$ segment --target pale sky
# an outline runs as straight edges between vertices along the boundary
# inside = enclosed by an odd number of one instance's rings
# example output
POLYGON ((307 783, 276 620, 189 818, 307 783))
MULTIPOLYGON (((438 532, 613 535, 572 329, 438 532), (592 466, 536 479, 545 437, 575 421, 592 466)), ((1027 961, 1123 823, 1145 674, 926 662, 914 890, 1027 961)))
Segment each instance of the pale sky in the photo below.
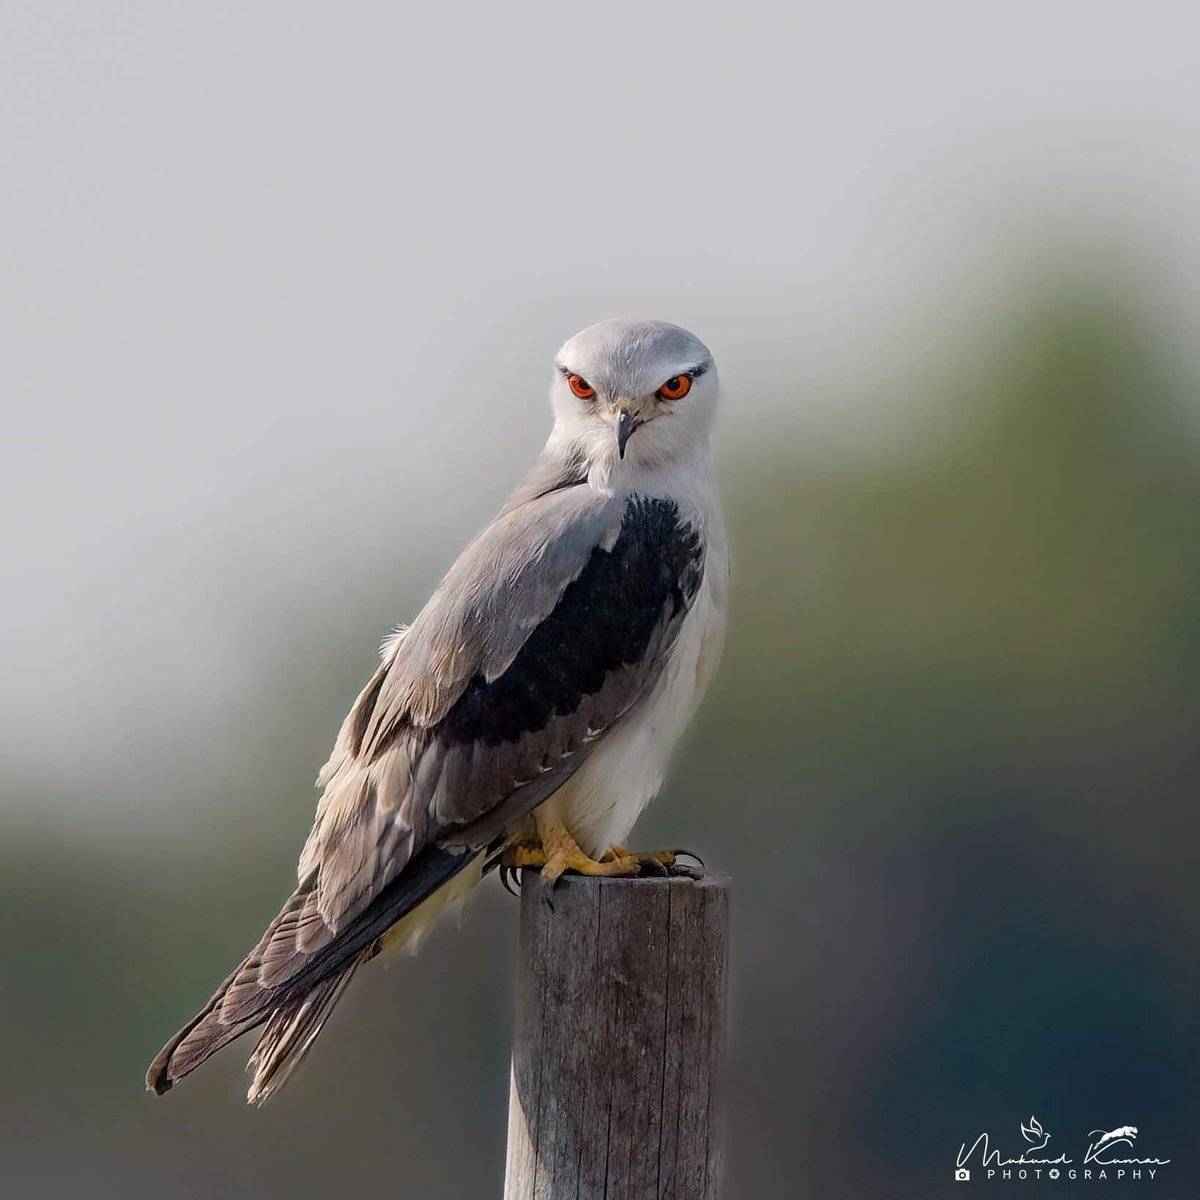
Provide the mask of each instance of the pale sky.
POLYGON ((115 805, 148 813, 175 766, 218 753, 181 736, 186 724, 219 729, 246 690, 247 646, 268 623, 282 639, 290 594, 298 613, 337 613, 337 574, 370 575, 363 562, 420 563, 420 576, 397 590, 399 621, 533 458, 549 426, 545 395, 553 350, 577 328, 610 315, 662 316, 694 328, 715 350, 728 394, 721 449, 728 462, 771 440, 827 437, 847 417, 837 389, 857 380, 885 406, 888 375, 914 338, 924 344, 1026 267, 1039 237, 1099 245, 1155 272, 1186 331, 1200 296, 1200 31, 1188 5, 1074 3, 437 5, 269 3, 0 3, 0 391, 5 433, 0 489, 1 776, 39 777, 50 795, 0 797, 62 822, 115 805), (129 756, 149 740, 154 784, 129 756), (93 777, 106 778, 100 808, 81 789, 93 777))

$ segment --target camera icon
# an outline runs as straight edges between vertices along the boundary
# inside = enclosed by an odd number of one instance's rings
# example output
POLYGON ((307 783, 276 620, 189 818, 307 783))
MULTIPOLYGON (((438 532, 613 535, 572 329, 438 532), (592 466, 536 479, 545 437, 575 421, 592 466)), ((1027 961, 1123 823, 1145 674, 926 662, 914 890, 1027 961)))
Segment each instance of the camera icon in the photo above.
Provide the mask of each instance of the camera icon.
POLYGON ((963 1168, 959 1168, 955 1170, 955 1181, 969 1181, 970 1177, 970 1173, 969 1169, 963 1168))

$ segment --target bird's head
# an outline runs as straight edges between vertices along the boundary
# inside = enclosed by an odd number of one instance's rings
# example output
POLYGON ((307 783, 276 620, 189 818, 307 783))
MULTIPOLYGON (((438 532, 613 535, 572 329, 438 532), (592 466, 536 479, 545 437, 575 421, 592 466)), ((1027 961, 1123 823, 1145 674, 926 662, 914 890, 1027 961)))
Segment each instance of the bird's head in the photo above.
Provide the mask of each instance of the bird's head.
POLYGON ((590 463, 618 470, 623 463, 630 468, 656 465, 706 450, 716 410, 718 380, 711 352, 696 336, 679 326, 656 320, 612 319, 589 327, 568 340, 556 356, 551 395, 557 432, 582 449, 590 463))

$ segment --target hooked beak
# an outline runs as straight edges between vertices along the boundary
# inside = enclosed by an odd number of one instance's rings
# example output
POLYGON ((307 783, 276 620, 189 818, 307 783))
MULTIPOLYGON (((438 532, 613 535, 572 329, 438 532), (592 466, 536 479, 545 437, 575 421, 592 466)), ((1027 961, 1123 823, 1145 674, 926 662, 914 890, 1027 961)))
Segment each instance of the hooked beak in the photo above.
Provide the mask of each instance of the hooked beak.
POLYGON ((639 419, 635 418, 626 408, 621 408, 618 413, 616 424, 617 443, 619 458, 623 460, 627 443, 631 435, 642 423, 639 419))

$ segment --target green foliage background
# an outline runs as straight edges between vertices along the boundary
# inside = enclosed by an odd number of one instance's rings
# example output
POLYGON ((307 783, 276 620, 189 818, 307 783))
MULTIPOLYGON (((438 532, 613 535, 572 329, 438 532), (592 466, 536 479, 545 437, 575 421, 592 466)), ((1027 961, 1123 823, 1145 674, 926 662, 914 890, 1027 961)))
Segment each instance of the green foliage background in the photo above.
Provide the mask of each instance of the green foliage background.
MULTIPOLYGON (((1016 289, 981 332, 964 329, 954 354, 929 344, 887 382, 909 398, 873 412, 872 454, 835 451, 794 431, 722 462, 734 553, 734 605, 725 664, 663 796, 640 826, 640 843, 691 844, 735 878, 734 996, 730 1098, 730 1197, 929 1195, 949 1189, 955 1151, 985 1129, 1017 1150, 1019 1121, 1034 1113, 1068 1151, 1096 1126, 1139 1125, 1143 1152, 1177 1160, 1154 1192, 1179 1197, 1200 1113, 1196 994, 1200 917, 1197 891, 1200 683, 1200 462, 1195 379, 1152 313, 1117 274, 1054 269, 1016 289)), ((489 884, 464 930, 444 929, 420 958, 363 973, 293 1088, 261 1112, 243 1108, 239 1045, 161 1102, 141 1093, 144 1063, 252 940, 283 894, 311 812, 308 782, 369 663, 370 642, 391 620, 396 571, 381 565, 341 596, 338 623, 302 616, 306 649, 254 638, 263 725, 244 761, 213 765, 207 824, 154 855, 137 838, 66 842, 32 816, 7 825, 1 850, 0 1137, 9 1196, 494 1196, 502 1170, 516 907, 489 884)), ((437 576, 433 563, 411 568, 412 598, 437 576)), ((37 799, 39 779, 8 777, 3 788, 37 799)))

